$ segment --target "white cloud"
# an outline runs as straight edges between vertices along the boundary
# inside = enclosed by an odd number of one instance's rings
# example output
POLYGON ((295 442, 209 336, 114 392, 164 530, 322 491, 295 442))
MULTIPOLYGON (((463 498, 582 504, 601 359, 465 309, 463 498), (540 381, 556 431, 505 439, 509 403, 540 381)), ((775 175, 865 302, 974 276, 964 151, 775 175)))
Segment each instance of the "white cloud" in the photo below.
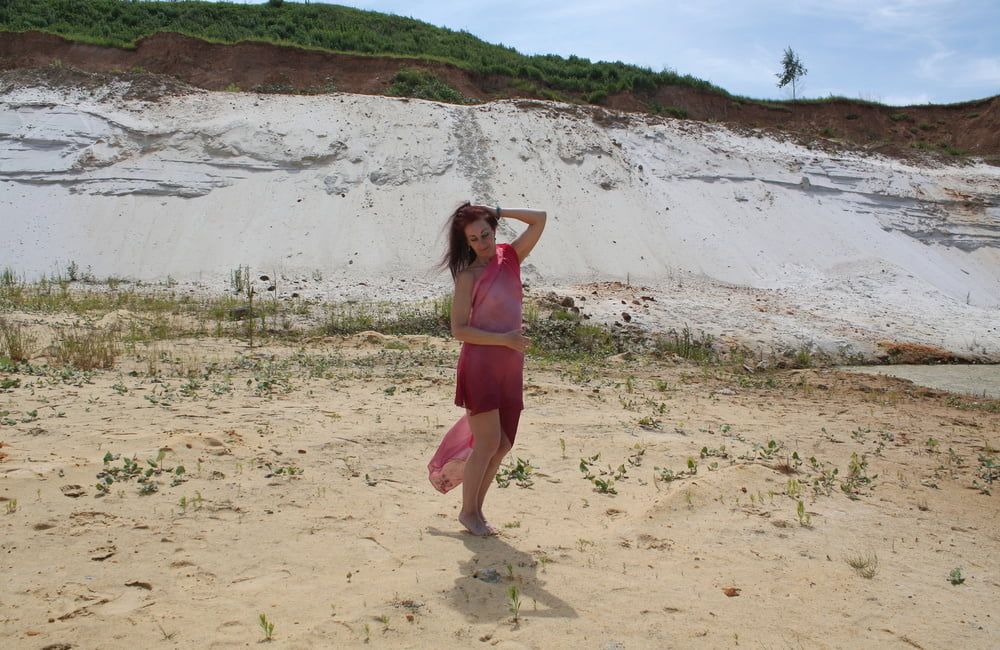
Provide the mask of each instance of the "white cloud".
POLYGON ((919 60, 916 69, 919 76, 925 79, 954 87, 977 86, 993 86, 996 92, 1000 92, 1000 57, 967 57, 955 51, 940 49, 919 60))

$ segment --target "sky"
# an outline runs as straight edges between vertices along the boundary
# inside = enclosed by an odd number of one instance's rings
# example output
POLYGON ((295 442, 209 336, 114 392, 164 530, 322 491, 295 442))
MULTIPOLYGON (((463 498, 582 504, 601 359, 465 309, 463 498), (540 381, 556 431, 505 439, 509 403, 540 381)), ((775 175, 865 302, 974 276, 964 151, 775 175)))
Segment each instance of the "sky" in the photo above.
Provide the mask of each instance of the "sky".
POLYGON ((797 87, 798 96, 811 98, 835 95, 899 105, 960 102, 1000 94, 1000 0, 684 0, 574 0, 373 0, 360 2, 342 1, 338 4, 415 18, 438 26, 467 31, 488 42, 510 46, 525 54, 575 55, 595 61, 620 61, 659 70, 668 69, 707 80, 734 94, 763 99, 791 98, 791 87, 776 87, 784 49, 790 46, 808 71, 797 87))

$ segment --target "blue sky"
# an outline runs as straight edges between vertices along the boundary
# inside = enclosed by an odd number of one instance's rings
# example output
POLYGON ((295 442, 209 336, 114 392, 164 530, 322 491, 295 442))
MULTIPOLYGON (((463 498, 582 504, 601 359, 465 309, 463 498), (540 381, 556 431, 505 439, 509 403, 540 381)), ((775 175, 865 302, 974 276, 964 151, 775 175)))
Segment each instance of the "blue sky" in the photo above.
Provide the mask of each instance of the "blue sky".
POLYGON ((896 105, 958 102, 1000 94, 1000 0, 746 0, 691 0, 676 2, 657 0, 574 1, 548 0, 407 0, 375 0, 340 4, 416 18, 439 26, 465 30, 488 42, 505 44, 527 54, 550 53, 637 64, 659 70, 667 68, 707 80, 736 94, 760 98, 790 98, 790 88, 777 89, 776 78, 784 48, 792 47, 808 71, 799 90, 800 97, 823 97, 833 94, 896 105))

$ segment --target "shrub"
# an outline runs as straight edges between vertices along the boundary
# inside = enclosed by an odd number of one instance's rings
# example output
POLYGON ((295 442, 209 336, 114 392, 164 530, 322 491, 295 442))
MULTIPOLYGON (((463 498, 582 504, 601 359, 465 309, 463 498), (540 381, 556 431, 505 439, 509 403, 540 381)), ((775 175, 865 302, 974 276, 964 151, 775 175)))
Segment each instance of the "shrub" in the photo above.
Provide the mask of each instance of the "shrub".
POLYGON ((432 73, 426 70, 402 67, 392 79, 393 83, 387 93, 392 96, 411 97, 436 101, 461 104, 466 103, 466 99, 462 94, 439 79, 432 73))
POLYGON ((602 104, 607 101, 608 95, 605 91, 601 90, 597 90, 587 94, 585 98, 586 102, 592 104, 602 104))

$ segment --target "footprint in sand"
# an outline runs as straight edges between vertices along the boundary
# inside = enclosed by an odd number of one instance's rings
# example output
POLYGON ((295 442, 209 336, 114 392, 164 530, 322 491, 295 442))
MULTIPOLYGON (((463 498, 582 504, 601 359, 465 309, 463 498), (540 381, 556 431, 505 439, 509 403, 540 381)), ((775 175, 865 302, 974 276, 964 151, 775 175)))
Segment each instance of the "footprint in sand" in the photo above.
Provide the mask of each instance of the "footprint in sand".
POLYGON ((86 493, 82 486, 78 485, 65 485, 60 487, 60 490, 65 496, 75 498, 82 496, 86 493))
POLYGON ((171 568, 177 570, 175 578, 175 584, 186 593, 188 598, 195 600, 211 600, 219 596, 216 587, 217 577, 214 573, 210 572, 187 560, 179 560, 170 563, 171 568))
POLYGON ((111 598, 106 602, 92 607, 93 612, 104 615, 118 616, 130 613, 139 609, 146 605, 151 599, 149 592, 144 589, 131 588, 111 598))
POLYGON ((236 578, 231 583, 234 589, 241 592, 253 592, 265 590, 267 588, 284 582, 292 575, 291 571, 285 569, 281 569, 256 576, 247 576, 236 578))

